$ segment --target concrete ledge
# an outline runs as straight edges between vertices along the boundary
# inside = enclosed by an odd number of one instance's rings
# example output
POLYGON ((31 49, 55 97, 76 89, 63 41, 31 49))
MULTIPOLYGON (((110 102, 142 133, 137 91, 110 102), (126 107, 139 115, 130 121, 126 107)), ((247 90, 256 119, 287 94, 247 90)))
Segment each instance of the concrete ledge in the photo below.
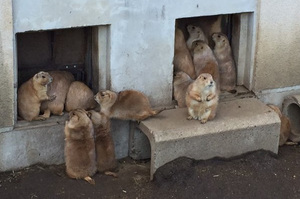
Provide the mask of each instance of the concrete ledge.
MULTIPOLYGON (((14 130, 0 133, 0 171, 15 170, 38 163, 48 164, 47 165, 64 163, 64 127, 65 121, 68 117, 68 113, 63 116, 52 116, 48 119, 44 121, 35 121, 29 122, 23 121, 19 121, 14 130)), ((115 151, 117 159, 129 156, 128 155, 129 129, 129 121, 112 120, 111 131, 115 146, 115 151)))
POLYGON ((263 103, 257 99, 251 98, 246 99, 238 99, 233 101, 223 102, 220 103, 217 116, 213 121, 209 121, 205 124, 202 124, 198 121, 192 121, 186 120, 187 114, 186 108, 176 109, 164 111, 157 116, 141 122, 138 127, 146 134, 149 139, 151 146, 151 162, 150 175, 152 180, 155 172, 159 167, 179 157, 184 156, 195 159, 207 159, 215 157, 222 157, 226 158, 239 155, 244 153, 261 149, 267 150, 277 154, 280 129, 280 120, 277 114, 263 103))
POLYGON ((292 95, 286 97, 283 102, 282 109, 283 114, 287 116, 289 119, 291 123, 291 133, 289 137, 293 142, 300 142, 300 121, 299 123, 300 117, 300 103, 299 105, 300 99, 300 95, 292 95))

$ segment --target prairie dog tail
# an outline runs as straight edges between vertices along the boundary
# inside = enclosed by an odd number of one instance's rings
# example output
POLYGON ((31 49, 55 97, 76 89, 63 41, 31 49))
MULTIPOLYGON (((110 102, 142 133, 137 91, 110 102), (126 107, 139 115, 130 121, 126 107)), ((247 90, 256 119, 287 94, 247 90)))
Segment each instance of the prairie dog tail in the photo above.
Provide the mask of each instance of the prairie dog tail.
POLYGON ((167 109, 165 108, 160 108, 162 109, 154 110, 152 112, 152 116, 154 116, 167 109))

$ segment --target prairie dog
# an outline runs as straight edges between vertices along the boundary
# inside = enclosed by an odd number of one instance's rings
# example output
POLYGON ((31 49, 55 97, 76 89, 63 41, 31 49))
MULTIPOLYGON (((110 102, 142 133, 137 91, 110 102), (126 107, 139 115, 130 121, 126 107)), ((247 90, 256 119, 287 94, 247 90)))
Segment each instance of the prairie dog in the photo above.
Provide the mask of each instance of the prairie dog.
POLYGON ((175 71, 176 72, 182 71, 186 73, 193 79, 195 79, 196 78, 195 69, 194 67, 192 58, 190 53, 188 49, 185 41, 183 32, 180 29, 176 28, 175 33, 175 50, 173 62, 175 71))
POLYGON ((234 60, 232 54, 231 46, 230 45, 228 39, 226 35, 222 33, 213 33, 212 38, 213 42, 214 40, 215 46, 213 51, 218 62, 220 74, 220 89, 223 91, 231 91, 235 89, 236 85, 237 77, 236 72, 236 68, 234 60))
POLYGON ((197 40, 201 40, 207 44, 208 44, 208 40, 203 31, 200 27, 192 25, 188 25, 187 28, 188 34, 189 32, 189 37, 186 43, 189 50, 190 51, 192 52, 192 43, 197 40))
POLYGON ((55 100, 42 102, 41 109, 42 111, 49 110, 49 113, 51 113, 55 115, 63 115, 64 113, 64 107, 66 99, 67 94, 71 83, 74 81, 74 77, 72 73, 65 71, 49 71, 48 73, 50 74, 53 79, 53 80, 49 87, 48 88, 48 95, 54 95, 56 96, 55 100))
POLYGON ((194 49, 193 50, 193 62, 195 67, 196 73, 197 77, 198 76, 202 73, 208 73, 212 75, 213 79, 216 83, 217 87, 218 90, 219 88, 219 70, 218 63, 211 49, 205 42, 201 41, 194 41, 193 44, 194 49))
POLYGON ((185 99, 186 95, 186 92, 188 87, 193 81, 187 74, 181 71, 182 72, 177 72, 174 77, 173 83, 174 93, 174 97, 177 102, 179 108, 186 107, 185 99))
POLYGON ((287 116, 283 115, 279 108, 277 106, 270 104, 267 105, 276 112, 280 118, 281 122, 280 133, 279 146, 281 146, 285 144, 289 137, 291 132, 291 126, 289 118, 287 116))
POLYGON ((66 121, 65 126, 65 150, 64 148, 65 155, 66 173, 70 178, 83 179, 87 181, 92 184, 96 184, 95 183, 91 176, 94 175, 97 169, 96 166, 96 159, 94 139, 94 130, 92 122, 89 117, 90 117, 90 113, 82 109, 78 109, 70 112, 69 115, 69 121, 66 121))
POLYGON ((111 171, 115 170, 117 166, 117 161, 115 157, 115 153, 114 144, 110 131, 110 119, 105 114, 92 110, 88 112, 92 113, 91 114, 91 119, 94 127, 95 141, 96 155, 97 169, 99 172, 103 172, 108 175, 112 175, 116 177, 118 175, 112 173, 111 171))
POLYGON ((198 120, 200 120, 201 123, 205 123, 209 120, 211 120, 215 117, 217 109, 219 97, 219 94, 214 81, 211 75, 207 73, 203 73, 199 75, 199 76, 194 82, 189 85, 186 95, 186 104, 188 108, 188 113, 189 115, 187 119, 189 120, 193 119, 198 120))
POLYGON ((79 108, 87 110, 92 109, 94 109, 97 105, 97 104, 94 99, 94 95, 92 90, 86 85, 82 82, 78 81, 73 81, 75 82, 72 82, 69 88, 67 95, 65 107, 66 111, 70 112, 68 111, 74 110, 79 108))
POLYGON ((151 116, 153 116, 161 112, 163 110, 152 110, 150 103, 147 97, 142 93, 138 91, 132 90, 125 90, 118 93, 108 90, 98 92, 95 96, 95 100, 99 103, 101 108, 101 112, 111 118, 126 120, 141 121, 151 116))
POLYGON ((40 111, 41 103, 44 101, 48 100, 50 101, 55 99, 57 97, 54 95, 48 96, 47 92, 48 86, 52 81, 53 80, 49 73, 42 71, 41 71, 36 74, 30 79, 21 85, 19 89, 18 90, 18 97, 17 101, 18 105, 18 110, 19 116, 28 121, 37 120, 44 120, 50 116, 47 117, 48 113, 46 113, 43 115, 39 115, 40 111))

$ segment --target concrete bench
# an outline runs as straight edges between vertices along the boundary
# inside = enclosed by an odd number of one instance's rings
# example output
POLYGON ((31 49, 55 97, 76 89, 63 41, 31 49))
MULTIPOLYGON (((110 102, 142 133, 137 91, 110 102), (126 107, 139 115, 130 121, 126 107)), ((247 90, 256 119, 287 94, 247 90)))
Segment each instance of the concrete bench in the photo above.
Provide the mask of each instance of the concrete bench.
POLYGON ((221 102, 215 119, 204 124, 194 120, 187 120, 187 112, 186 108, 173 109, 164 111, 157 116, 141 122, 137 127, 146 134, 150 142, 151 148, 151 161, 150 176, 152 181, 155 172, 158 168, 171 161, 179 157, 184 156, 199 160, 209 159, 215 157, 221 157, 226 158, 236 156, 244 153, 261 149, 267 150, 277 154, 278 150, 278 146, 280 129, 280 120, 277 114, 259 100, 254 98, 248 98, 244 99, 238 99, 231 101, 221 102))

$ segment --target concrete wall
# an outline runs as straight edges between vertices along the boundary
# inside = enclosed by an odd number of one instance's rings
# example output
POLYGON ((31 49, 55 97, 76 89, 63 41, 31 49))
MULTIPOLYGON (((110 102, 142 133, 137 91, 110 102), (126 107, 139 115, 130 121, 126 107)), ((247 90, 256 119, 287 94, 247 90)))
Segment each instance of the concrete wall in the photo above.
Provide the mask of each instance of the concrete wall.
POLYGON ((152 105, 157 106, 170 105, 172 98, 172 77, 173 69, 172 62, 174 51, 174 31, 176 18, 211 15, 254 11, 256 7, 255 1, 239 0, 234 0, 229 2, 225 2, 221 0, 208 1, 200 0, 179 1, 175 2, 170 0, 159 1, 155 1, 103 0, 68 0, 64 1, 56 0, 51 1, 29 0, 16 0, 13 2, 14 14, 14 24, 15 32, 22 32, 36 30, 43 30, 84 26, 103 25, 110 24, 110 60, 111 82, 111 89, 118 91, 125 89, 134 89, 142 91, 149 96, 152 105))
MULTIPOLYGON (((249 75, 251 86, 261 100, 267 103, 274 103, 278 105, 282 102, 283 97, 291 93, 300 93, 300 83, 298 65, 300 61, 299 53, 300 49, 299 38, 300 25, 297 20, 300 16, 298 10, 300 3, 292 0, 280 1, 270 0, 266 1, 258 0, 233 0, 229 1, 217 0, 184 0, 180 1, 166 0, 73 0, 48 0, 0 0, 0 77, 1 81, 0 88, 0 131, 8 130, 14 126, 16 90, 13 77, 16 72, 16 60, 14 34, 29 31, 48 30, 74 27, 107 25, 106 31, 109 41, 106 47, 108 51, 106 55, 106 69, 110 74, 108 85, 111 89, 118 91, 125 89, 137 89, 148 95, 153 106, 159 106, 170 105, 172 101, 172 77, 173 69, 172 62, 174 51, 174 36, 175 20, 179 18, 236 13, 255 13, 254 21, 250 20, 246 23, 252 23, 254 32, 248 32, 258 39, 253 43, 255 52, 255 64, 248 66, 249 75)), ((128 133, 120 134, 116 137, 116 143, 123 145, 117 151, 122 157, 128 155, 128 133)), ((5 134, 5 143, 13 146, 18 144, 15 138, 20 135, 20 131, 10 131, 5 134)), ((129 123, 121 122, 112 129, 120 132, 124 131, 129 132, 129 123)), ((1 149, 1 153, 5 153, 7 161, 16 155, 7 149, 1 149)))
POLYGON ((257 35, 257 44, 255 68, 253 83, 253 89, 261 99, 267 103, 273 103, 281 106, 284 97, 291 94, 300 93, 299 87, 300 83, 300 72, 299 68, 300 64, 300 25, 298 21, 300 17, 299 9, 300 3, 299 1, 291 0, 282 1, 272 0, 265 1, 261 0, 259 2, 259 9, 257 35))
POLYGON ((13 30, 13 20, 12 11, 11 0, 1 0, 0 5, 0 72, 0 132, 10 130, 14 123, 14 104, 15 106, 14 99, 14 69, 13 65, 14 59, 14 48, 13 41, 14 37, 13 30))

